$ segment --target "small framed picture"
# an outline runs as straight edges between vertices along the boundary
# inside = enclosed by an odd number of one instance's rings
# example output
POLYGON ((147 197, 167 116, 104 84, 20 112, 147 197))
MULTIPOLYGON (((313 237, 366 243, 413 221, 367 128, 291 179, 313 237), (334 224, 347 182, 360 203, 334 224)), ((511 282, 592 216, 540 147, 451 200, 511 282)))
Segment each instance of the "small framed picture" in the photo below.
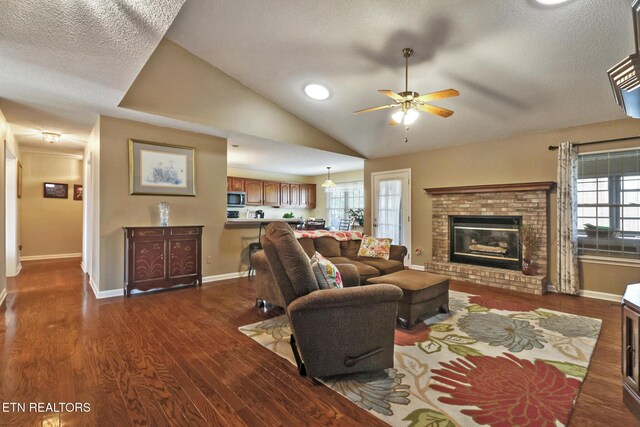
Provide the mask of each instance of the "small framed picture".
POLYGON ((46 198, 55 198, 68 199, 68 184, 56 183, 51 183, 45 182, 43 185, 43 196, 46 198))
POLYGON ((194 164, 195 148, 165 144, 129 139, 129 166, 130 194, 137 195, 160 195, 183 196, 195 196, 194 174, 194 164))
POLYGON ((83 187, 82 185, 74 184, 73 200, 83 201, 83 187))

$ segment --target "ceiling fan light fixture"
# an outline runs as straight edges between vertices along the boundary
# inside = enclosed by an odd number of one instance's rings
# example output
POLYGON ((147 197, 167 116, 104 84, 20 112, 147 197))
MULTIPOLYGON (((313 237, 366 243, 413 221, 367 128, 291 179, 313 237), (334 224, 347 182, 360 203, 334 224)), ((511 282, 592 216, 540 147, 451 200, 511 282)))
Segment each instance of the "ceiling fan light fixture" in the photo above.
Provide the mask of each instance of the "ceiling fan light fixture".
POLYGON ((304 87, 304 91, 306 95, 313 99, 318 100, 324 100, 328 99, 330 95, 329 91, 326 87, 319 84, 309 84, 304 87))
POLYGON ((413 124, 419 116, 419 112, 412 108, 405 110, 400 110, 396 112, 392 115, 392 119, 398 124, 402 124, 406 126, 413 124))

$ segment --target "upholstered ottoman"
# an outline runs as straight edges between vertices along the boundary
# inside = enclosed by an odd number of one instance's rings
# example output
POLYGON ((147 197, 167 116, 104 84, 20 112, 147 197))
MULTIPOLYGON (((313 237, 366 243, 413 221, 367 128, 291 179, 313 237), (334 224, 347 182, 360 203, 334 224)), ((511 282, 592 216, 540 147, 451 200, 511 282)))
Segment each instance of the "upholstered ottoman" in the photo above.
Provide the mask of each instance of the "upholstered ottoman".
POLYGON ((444 313, 449 312, 448 307, 449 295, 448 297, 449 281, 447 277, 413 270, 403 270, 383 276, 368 279, 366 284, 392 284, 400 287, 403 291, 403 295, 399 302, 398 309, 398 315, 404 328, 412 328, 420 317, 437 310, 444 313))

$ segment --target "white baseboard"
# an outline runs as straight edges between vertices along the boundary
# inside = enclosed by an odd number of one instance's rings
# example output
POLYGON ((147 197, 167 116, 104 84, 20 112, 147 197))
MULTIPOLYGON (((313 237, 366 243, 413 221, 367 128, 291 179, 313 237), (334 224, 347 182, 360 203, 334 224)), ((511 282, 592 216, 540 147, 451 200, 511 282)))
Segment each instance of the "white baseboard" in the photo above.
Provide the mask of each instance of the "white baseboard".
POLYGON ((16 276, 19 275, 20 271, 21 273, 22 268, 22 264, 20 263, 19 262, 16 272, 16 276))
POLYGON ((21 256, 19 261, 23 261, 44 260, 56 259, 75 258, 83 256, 81 253, 68 253, 66 254, 55 254, 47 255, 25 256, 21 256))
POLYGON ((86 273, 87 273, 86 268, 84 262, 84 260, 81 260, 80 266, 83 272, 86 273))
POLYGON ((237 278, 245 277, 249 276, 247 270, 242 272, 238 272, 222 274, 210 276, 206 276, 202 278, 202 283, 204 284, 208 283, 237 278))
MULTIPOLYGON (((609 301, 621 302, 622 298, 622 295, 607 293, 600 292, 587 290, 580 290, 579 296, 588 298, 592 298, 597 299, 609 301)), ((554 293, 558 293, 553 286, 549 285, 547 288, 547 292, 554 293)))
POLYGON ((114 297, 123 296, 124 294, 124 290, 122 289, 117 289, 105 291, 98 291, 97 286, 90 277, 89 282, 96 298, 97 299, 101 299, 114 297))
POLYGON ((408 267, 412 270, 422 271, 425 271, 426 269, 424 265, 413 265, 413 264, 408 267))
POLYGON ((0 306, 2 306, 7 295, 7 293, 6 289, 2 289, 4 290, 0 291, 0 306))

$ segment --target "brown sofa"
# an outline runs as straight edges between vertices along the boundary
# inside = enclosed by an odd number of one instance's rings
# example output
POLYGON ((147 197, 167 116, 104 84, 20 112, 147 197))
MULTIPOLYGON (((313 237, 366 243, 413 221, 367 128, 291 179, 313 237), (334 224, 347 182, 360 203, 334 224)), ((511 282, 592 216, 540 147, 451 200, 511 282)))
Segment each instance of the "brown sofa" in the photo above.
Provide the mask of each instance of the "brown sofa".
MULTIPOLYGON (((307 256, 312 257, 316 251, 333 262, 342 275, 344 287, 364 285, 368 279, 404 270, 403 260, 407 254, 407 248, 399 245, 391 245, 389 260, 361 257, 357 256, 361 240, 339 241, 331 237, 320 237, 315 239, 303 238, 297 240, 302 247, 307 256)), ((277 286, 276 286, 264 252, 260 250, 251 255, 251 264, 256 270, 255 282, 256 286, 256 300, 257 306, 264 301, 284 308, 284 301, 277 286)))

